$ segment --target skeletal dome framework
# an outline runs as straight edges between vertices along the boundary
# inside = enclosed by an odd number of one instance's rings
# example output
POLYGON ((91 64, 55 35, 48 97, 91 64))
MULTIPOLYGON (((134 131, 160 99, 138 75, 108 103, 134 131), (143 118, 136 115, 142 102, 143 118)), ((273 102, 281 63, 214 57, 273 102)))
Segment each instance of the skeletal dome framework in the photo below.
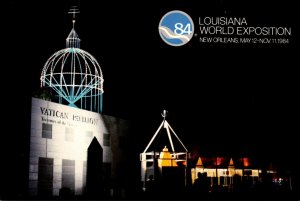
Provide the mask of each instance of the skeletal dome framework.
POLYGON ((102 112, 102 106, 103 84, 104 80, 100 66, 95 58, 89 53, 81 49, 80 48, 80 40, 74 28, 75 20, 73 20, 73 27, 66 40, 66 48, 56 52, 48 59, 43 68, 40 79, 41 81, 41 87, 46 88, 51 88, 57 95, 59 103, 66 104, 71 106, 96 112, 102 112))

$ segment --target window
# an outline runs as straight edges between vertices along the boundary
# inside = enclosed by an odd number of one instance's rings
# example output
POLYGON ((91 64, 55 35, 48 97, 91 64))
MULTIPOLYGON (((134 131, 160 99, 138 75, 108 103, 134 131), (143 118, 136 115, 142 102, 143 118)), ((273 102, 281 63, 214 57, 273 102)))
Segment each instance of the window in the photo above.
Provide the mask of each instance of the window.
POLYGON ((103 134, 103 145, 106 146, 110 146, 110 134, 103 134))
POLYGON ((52 124, 43 123, 42 126, 42 138, 52 139, 52 124))
POLYGON ((39 158, 38 167, 38 195, 48 196, 52 196, 53 186, 53 166, 54 162, 53 158, 45 158, 41 157, 39 158))
POLYGON ((65 140, 68 141, 73 142, 74 140, 74 132, 73 128, 66 127, 65 130, 65 140))
POLYGON ((75 185, 75 160, 62 159, 62 188, 66 188, 70 190, 71 190, 72 193, 74 193, 75 185))

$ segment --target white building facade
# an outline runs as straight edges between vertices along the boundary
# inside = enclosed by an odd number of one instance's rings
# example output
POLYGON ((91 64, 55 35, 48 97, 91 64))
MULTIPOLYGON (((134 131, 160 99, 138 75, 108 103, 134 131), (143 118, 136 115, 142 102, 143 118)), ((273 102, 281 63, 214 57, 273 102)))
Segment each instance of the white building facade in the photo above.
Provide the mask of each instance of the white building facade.
POLYGON ((111 141, 111 137, 105 125, 103 118, 101 114, 64 105, 36 98, 32 98, 31 123, 30 146, 29 177, 29 196, 45 195, 52 196, 58 196, 61 189, 66 188, 75 195, 80 195, 84 194, 86 186, 88 157, 88 150, 94 140, 103 154, 99 153, 99 158, 101 158, 103 163, 103 169, 109 172, 104 172, 103 175, 110 176, 112 158, 111 141))

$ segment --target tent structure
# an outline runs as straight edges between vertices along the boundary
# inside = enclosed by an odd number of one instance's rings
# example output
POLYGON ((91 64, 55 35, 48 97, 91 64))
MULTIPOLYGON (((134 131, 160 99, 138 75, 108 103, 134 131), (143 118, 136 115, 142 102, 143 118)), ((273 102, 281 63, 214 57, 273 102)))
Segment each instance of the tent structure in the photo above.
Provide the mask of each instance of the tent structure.
POLYGON ((140 153, 141 169, 141 180, 143 183, 143 190, 146 190, 146 183, 148 178, 154 178, 154 180, 158 180, 162 181, 161 178, 165 181, 172 179, 176 180, 172 182, 175 183, 180 180, 180 183, 184 185, 186 184, 186 175, 185 175, 188 157, 189 156, 187 148, 185 146, 179 138, 166 119, 167 111, 163 110, 162 116, 163 118, 162 122, 154 134, 152 138, 142 153, 140 153), (159 136, 161 137, 162 133, 166 135, 170 145, 170 149, 165 145, 162 151, 156 151, 157 147, 151 146, 155 140, 159 140, 159 136), (172 137, 173 135, 177 141, 176 147, 172 137), (176 177, 170 177, 174 173, 175 173, 180 176, 176 177), (177 174, 180 171, 184 173, 184 175, 177 174), (179 149, 181 151, 175 151, 179 149))

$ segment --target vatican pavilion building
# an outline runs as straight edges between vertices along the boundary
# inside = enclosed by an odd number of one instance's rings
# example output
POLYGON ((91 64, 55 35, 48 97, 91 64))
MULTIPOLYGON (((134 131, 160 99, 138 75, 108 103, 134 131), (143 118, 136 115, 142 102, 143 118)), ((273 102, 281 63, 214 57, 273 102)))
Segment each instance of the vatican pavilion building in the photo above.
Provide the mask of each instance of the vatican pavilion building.
MULTIPOLYGON (((126 156, 124 156, 121 144, 124 138, 128 137, 130 121, 102 114, 102 107, 103 85, 104 80, 100 66, 95 58, 90 54, 84 50, 80 49, 80 40, 75 30, 75 18, 73 18, 73 26, 66 40, 66 48, 55 52, 46 62, 43 68, 40 79, 43 93, 38 97, 32 97, 31 114, 31 118, 28 192, 29 197, 35 197, 39 198, 61 196, 85 196, 93 198, 103 197, 103 195, 112 195, 117 191, 114 187, 119 183, 122 183, 118 177, 118 168, 121 166, 126 169, 126 156)), ((73 14, 77 13, 77 9, 72 7, 71 11, 73 14)))

